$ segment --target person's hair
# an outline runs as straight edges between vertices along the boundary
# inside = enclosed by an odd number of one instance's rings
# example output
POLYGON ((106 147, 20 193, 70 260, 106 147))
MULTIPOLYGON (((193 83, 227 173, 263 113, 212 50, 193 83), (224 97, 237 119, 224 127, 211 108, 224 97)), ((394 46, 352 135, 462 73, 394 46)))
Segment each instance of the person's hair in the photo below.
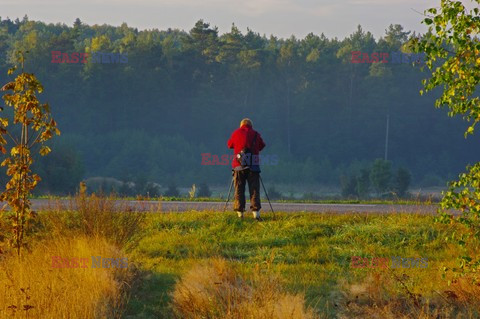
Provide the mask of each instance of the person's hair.
POLYGON ((240 127, 244 125, 249 125, 247 126, 253 127, 253 125, 252 121, 248 118, 243 118, 245 119, 242 119, 240 123, 240 127))

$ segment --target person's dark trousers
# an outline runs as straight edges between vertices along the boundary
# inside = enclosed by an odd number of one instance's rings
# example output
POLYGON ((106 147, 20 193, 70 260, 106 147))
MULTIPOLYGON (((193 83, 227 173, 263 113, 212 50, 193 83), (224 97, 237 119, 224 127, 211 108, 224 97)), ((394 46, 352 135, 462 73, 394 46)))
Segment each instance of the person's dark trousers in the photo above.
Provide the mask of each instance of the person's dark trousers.
POLYGON ((234 170, 234 184, 235 188, 234 205, 234 211, 245 212, 245 186, 248 182, 249 189, 251 206, 250 207, 252 211, 258 211, 261 209, 260 196, 260 183, 259 172, 254 172, 249 169, 243 170, 234 170))

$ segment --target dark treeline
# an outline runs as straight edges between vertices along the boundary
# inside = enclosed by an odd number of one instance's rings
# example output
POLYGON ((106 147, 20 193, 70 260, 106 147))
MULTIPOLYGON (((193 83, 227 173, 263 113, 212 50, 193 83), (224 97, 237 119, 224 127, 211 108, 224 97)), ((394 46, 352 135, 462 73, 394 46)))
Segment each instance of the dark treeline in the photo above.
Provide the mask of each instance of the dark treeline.
POLYGON ((270 182, 296 184, 314 183, 339 185, 341 177, 384 157, 386 120, 390 115, 390 132, 388 156, 395 168, 404 167, 410 171, 416 184, 435 184, 451 178, 480 155, 475 138, 463 139, 464 124, 460 120, 448 118, 445 111, 434 109, 434 95, 420 96, 421 80, 428 75, 412 64, 373 63, 351 64, 351 51, 374 52, 395 52, 404 50, 409 39, 415 36, 398 25, 390 25, 382 38, 377 39, 360 27, 344 40, 326 38, 323 34, 309 34, 304 39, 268 37, 249 30, 243 34, 233 25, 230 32, 223 34, 205 22, 199 20, 189 32, 177 30, 140 30, 126 26, 87 25, 77 19, 72 26, 31 21, 26 17, 21 20, 0 19, 0 84, 9 81, 5 71, 14 64, 16 50, 28 50, 25 71, 35 73, 46 89, 40 99, 49 102, 62 133, 55 151, 39 164, 45 180, 43 189, 53 192, 68 192, 74 190, 78 179, 97 176, 113 177, 122 181, 146 180, 164 185, 174 183, 187 186, 194 183, 227 184, 230 174, 228 166, 201 166, 202 153, 227 154, 226 141, 243 117, 250 117, 266 142, 265 153, 278 156, 278 166, 264 166, 264 176, 270 182), (128 55, 128 63, 52 63, 52 51, 73 52, 110 52, 128 55))

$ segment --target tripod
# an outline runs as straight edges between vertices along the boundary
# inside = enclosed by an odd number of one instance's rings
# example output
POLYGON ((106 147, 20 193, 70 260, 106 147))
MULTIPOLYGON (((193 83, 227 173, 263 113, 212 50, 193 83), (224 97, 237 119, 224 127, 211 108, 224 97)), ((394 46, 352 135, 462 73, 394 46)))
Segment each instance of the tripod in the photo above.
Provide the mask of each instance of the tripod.
MULTIPOLYGON (((267 199, 269 203, 269 205, 274 216, 274 220, 276 219, 275 217, 275 213, 272 206, 266 189, 264 185, 263 180, 260 174, 259 173, 259 178, 265 193, 267 199)), ((234 182, 234 178, 232 175, 232 179, 231 181, 227 198, 223 211, 224 212, 225 212, 227 205, 229 201, 230 195, 234 182)))

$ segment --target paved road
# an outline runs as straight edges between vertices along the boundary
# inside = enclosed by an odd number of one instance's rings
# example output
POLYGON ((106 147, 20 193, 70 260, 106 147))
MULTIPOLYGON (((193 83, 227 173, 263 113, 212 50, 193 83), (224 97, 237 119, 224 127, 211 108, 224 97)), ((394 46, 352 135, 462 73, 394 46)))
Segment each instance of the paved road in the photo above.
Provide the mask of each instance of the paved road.
MULTIPOLYGON (((314 212, 321 213, 325 212, 337 214, 354 212, 365 213, 412 213, 435 214, 437 209, 436 205, 399 205, 355 204, 327 204, 293 203, 282 203, 272 202, 273 210, 280 212, 314 212)), ((161 202, 155 201, 129 201, 117 200, 116 204, 124 208, 129 207, 134 210, 145 211, 168 212, 181 212, 193 210, 201 211, 204 210, 210 210, 223 211, 224 206, 224 202, 181 202, 165 201, 161 202)), ((54 202, 48 200, 32 200, 33 208, 37 210, 45 209, 54 202)), ((263 207, 262 212, 269 212, 270 208, 267 202, 262 202, 263 207)), ((58 200, 62 205, 69 205, 69 200, 58 200)), ((226 211, 232 211, 232 205, 230 202, 226 211)))

